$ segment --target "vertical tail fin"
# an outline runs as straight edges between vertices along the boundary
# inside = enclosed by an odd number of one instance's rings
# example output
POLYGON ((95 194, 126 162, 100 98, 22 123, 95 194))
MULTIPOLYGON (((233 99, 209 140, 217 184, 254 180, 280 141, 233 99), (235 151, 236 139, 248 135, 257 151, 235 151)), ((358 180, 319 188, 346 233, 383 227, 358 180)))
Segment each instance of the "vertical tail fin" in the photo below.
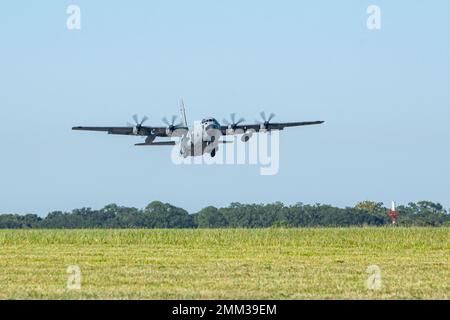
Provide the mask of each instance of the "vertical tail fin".
POLYGON ((181 119, 183 123, 184 126, 188 126, 186 115, 184 103, 183 99, 181 99, 180 102, 180 109, 181 119))

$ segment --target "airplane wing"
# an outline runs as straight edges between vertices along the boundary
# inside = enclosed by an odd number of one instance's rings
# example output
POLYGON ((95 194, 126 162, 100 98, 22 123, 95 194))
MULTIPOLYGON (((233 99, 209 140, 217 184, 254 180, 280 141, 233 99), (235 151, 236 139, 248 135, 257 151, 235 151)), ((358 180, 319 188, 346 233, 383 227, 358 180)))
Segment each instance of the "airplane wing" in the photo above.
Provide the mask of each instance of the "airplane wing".
POLYGON ((79 126, 77 127, 73 127, 72 130, 91 131, 106 132, 109 134, 130 135, 134 135, 133 131, 133 127, 85 127, 79 126))
POLYGON ((147 136, 168 137, 174 137, 183 136, 181 135, 189 129, 186 127, 176 127, 173 131, 168 131, 166 127, 150 127, 146 126, 134 127, 128 126, 130 127, 88 127, 78 126, 72 128, 72 130, 87 131, 107 132, 108 134, 125 135, 147 136))
POLYGON ((272 122, 267 123, 242 125, 228 126, 221 126, 221 130, 223 135, 230 135, 239 134, 244 132, 248 130, 253 130, 256 132, 263 131, 282 130, 287 127, 292 127, 312 125, 316 125, 324 123, 324 121, 309 121, 307 122, 297 122, 275 123, 270 123, 272 122))

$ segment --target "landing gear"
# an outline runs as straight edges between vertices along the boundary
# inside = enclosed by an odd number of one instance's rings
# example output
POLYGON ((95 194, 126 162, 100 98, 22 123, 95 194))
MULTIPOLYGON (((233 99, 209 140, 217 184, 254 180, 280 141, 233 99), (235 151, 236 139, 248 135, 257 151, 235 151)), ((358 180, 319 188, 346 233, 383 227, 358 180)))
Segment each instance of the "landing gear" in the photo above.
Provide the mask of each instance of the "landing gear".
POLYGON ((215 157, 216 153, 216 149, 213 149, 211 152, 211 157, 215 157))

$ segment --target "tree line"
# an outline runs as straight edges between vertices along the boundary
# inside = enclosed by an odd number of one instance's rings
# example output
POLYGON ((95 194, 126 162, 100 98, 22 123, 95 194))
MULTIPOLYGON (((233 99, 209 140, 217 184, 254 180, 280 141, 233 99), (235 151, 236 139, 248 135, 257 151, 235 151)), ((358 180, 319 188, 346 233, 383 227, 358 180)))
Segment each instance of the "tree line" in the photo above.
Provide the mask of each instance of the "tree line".
MULTIPOLYGON (((184 209, 158 201, 153 201, 143 209, 121 206, 110 204, 99 210, 88 208, 75 209, 70 212, 55 211, 50 213, 44 218, 34 214, 21 215, 17 214, 0 214, 0 229, 59 228, 204 228, 258 228, 281 227, 339 227, 362 226, 382 226, 391 224, 391 218, 387 215, 388 209, 384 207, 382 203, 368 201, 360 202, 354 207, 341 208, 323 204, 307 205, 300 203, 292 205, 285 205, 279 202, 271 204, 251 204, 231 203, 228 207, 218 208, 211 206, 204 208, 198 212, 190 214, 184 209)), ((421 201, 398 207, 399 215, 397 221, 400 226, 450 226, 450 212, 438 203, 427 201, 421 201)))

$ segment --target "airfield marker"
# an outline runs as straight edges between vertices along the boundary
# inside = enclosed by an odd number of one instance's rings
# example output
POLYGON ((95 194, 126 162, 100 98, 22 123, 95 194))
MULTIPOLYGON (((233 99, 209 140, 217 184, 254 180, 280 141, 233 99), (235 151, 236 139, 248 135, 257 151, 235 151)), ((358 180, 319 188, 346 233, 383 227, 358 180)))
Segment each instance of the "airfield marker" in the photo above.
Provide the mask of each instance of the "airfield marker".
POLYGON ((392 201, 391 208, 389 211, 388 215, 391 217, 393 226, 394 225, 397 225, 397 220, 396 220, 399 214, 395 207, 395 201, 392 201))

